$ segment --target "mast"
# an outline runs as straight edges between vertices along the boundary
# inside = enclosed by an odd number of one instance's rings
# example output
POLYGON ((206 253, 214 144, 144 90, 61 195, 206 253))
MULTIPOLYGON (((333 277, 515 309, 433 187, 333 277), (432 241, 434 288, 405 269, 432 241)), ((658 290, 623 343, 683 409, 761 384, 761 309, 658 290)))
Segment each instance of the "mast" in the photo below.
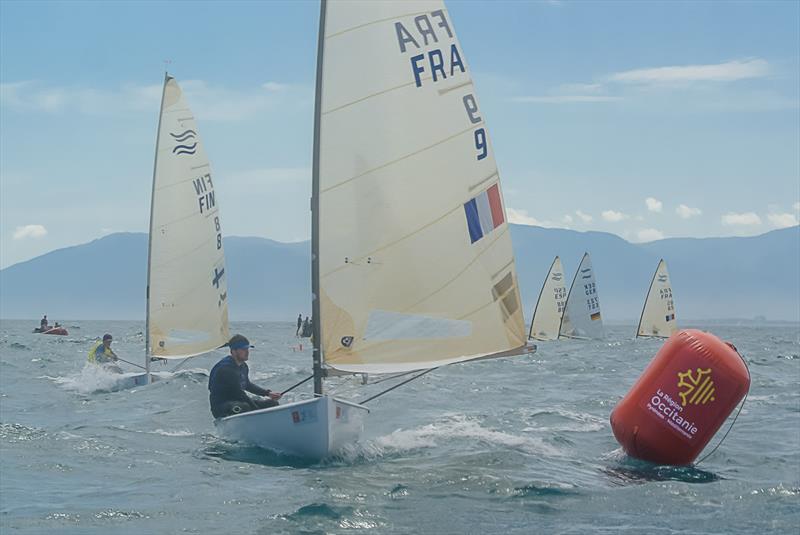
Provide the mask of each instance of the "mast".
POLYGON ((150 380, 150 338, 149 333, 150 313, 150 289, 151 267, 152 242, 153 230, 153 212, 158 156, 161 124, 163 113, 164 98, 166 89, 166 84, 170 78, 166 70, 162 92, 162 97, 159 112, 159 116, 155 151, 153 177, 151 192, 150 217, 148 237, 147 279, 146 284, 146 314, 145 337, 145 369, 146 373, 145 384, 149 384, 150 380))
POLYGON ((319 224, 320 216, 319 212, 320 178, 320 138, 321 104, 325 19, 327 4, 326 0, 321 0, 320 5, 319 31, 318 40, 316 75, 314 122, 313 141, 312 190, 311 206, 312 216, 311 244, 312 306, 313 369, 315 395, 322 395, 323 391, 322 386, 323 371, 322 366, 321 339, 320 290, 319 267, 319 224))

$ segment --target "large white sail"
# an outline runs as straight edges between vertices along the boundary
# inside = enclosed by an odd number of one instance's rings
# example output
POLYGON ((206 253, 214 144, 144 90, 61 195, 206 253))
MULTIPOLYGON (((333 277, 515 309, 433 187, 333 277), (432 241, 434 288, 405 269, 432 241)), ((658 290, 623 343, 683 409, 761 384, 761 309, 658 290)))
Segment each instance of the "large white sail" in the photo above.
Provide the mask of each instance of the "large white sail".
POLYGON ((559 334, 559 330, 567 296, 567 292, 564 280, 563 270, 560 258, 556 256, 549 270, 535 307, 528 338, 539 340, 556 340, 559 334))
POLYGON ((162 100, 152 194, 148 280, 148 329, 150 354, 166 358, 180 358, 200 354, 221 346, 229 338, 226 275, 220 220, 212 172, 192 114, 176 81, 167 75, 162 100))
POLYGON ((452 20, 441 1, 378 2, 338 1, 327 3, 323 32, 318 152, 319 164, 318 251, 321 342, 326 365, 343 371, 377 373, 424 369, 521 348, 526 341, 512 247, 495 160, 464 52, 455 35, 452 20))
POLYGON ((665 261, 661 259, 654 274, 645 302, 637 331, 637 336, 644 337, 670 337, 677 329, 674 304, 670 279, 665 261))
POLYGON ((560 329, 559 337, 585 339, 604 339, 604 332, 595 277, 589 254, 585 253, 574 278, 568 294, 560 329))

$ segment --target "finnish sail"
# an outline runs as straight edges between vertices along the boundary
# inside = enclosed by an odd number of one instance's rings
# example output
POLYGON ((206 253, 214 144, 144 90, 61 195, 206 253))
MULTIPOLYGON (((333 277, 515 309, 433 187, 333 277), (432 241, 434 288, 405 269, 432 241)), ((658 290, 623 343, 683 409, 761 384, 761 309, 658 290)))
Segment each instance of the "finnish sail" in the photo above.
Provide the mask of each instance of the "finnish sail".
POLYGON ((670 279, 665 261, 661 259, 659 263, 653 277, 645 302, 637 331, 637 336, 644 337, 670 337, 677 329, 674 304, 670 279))
POLYGON ((589 254, 585 253, 574 278, 568 294, 560 329, 559 336, 566 338, 591 339, 604 339, 604 332, 595 277, 589 254))
POLYGON ((385 373, 428 368, 487 356, 524 347, 526 338, 511 241, 495 159, 464 52, 455 35, 451 18, 441 1, 377 2, 327 2, 321 72, 321 110, 319 116, 319 282, 322 349, 326 365, 343 371, 385 373))
POLYGON ((561 320, 567 296, 567 292, 565 284, 562 265, 560 258, 556 256, 549 270, 535 307, 528 338, 539 340, 556 340, 558 337, 561 320))
POLYGON ((201 354, 221 346, 229 337, 227 295, 227 278, 218 205, 214 187, 215 181, 194 118, 176 81, 167 75, 163 95, 152 194, 149 265, 148 330, 151 355, 167 358, 179 358, 201 354))

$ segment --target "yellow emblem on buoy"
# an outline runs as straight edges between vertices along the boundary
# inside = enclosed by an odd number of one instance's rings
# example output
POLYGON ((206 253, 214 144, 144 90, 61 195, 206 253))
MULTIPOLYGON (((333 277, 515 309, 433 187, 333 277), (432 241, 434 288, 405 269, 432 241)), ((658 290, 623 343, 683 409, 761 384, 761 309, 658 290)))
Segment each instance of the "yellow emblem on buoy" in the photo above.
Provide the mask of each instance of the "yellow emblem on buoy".
POLYGON ((679 389, 682 388, 685 390, 679 392, 682 406, 686 406, 687 403, 696 405, 705 404, 709 401, 714 401, 715 388, 711 376, 711 368, 705 369, 697 368, 697 374, 694 376, 691 368, 684 372, 678 372, 678 377, 679 381, 677 385, 679 389))

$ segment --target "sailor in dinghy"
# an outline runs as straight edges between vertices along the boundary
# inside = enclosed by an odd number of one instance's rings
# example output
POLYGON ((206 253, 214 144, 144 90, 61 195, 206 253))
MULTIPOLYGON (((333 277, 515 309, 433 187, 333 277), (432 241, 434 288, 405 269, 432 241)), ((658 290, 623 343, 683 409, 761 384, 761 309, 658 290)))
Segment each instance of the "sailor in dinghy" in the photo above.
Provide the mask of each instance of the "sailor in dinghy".
POLYGON ((101 340, 95 343, 88 353, 87 359, 89 363, 101 366, 104 370, 115 373, 123 373, 117 363, 119 359, 111 348, 113 338, 111 334, 105 334, 101 340))
POLYGON ((253 410, 277 406, 282 394, 277 392, 262 388, 252 383, 249 378, 249 368, 246 362, 249 358, 249 350, 253 347, 247 338, 240 334, 235 334, 226 345, 230 350, 230 354, 218 362, 212 369, 209 375, 209 396, 211 411, 215 418, 220 418, 253 410), (247 395, 247 392, 267 398, 262 400, 254 399, 247 395))

